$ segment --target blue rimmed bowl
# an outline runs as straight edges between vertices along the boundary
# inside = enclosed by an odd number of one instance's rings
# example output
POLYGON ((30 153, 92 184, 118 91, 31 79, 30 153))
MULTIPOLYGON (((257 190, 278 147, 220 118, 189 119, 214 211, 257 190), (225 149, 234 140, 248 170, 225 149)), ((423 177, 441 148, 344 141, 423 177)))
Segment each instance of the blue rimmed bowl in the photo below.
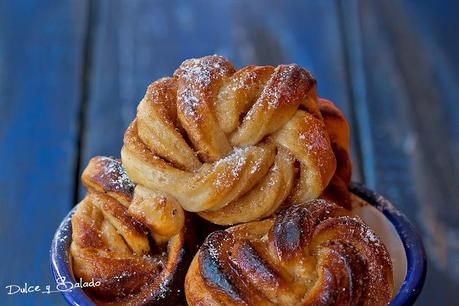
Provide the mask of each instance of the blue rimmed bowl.
POLYGON ((395 285, 399 287, 398 291, 389 305, 398 306, 413 305, 420 293, 424 284, 427 268, 425 251, 422 240, 414 227, 405 215, 398 210, 392 203, 379 194, 358 183, 352 183, 350 187, 350 191, 369 204, 379 212, 379 216, 368 210, 362 217, 379 235, 388 248, 391 255, 394 266, 394 271, 395 285), (385 221, 385 225, 378 221, 382 216, 385 221), (385 232, 378 232, 378 228, 383 230, 385 232), (400 253, 405 256, 398 256, 397 253, 400 253), (392 236, 388 233, 392 231, 392 236), (397 278, 401 280, 397 283, 397 278))
MULTIPOLYGON (((357 215, 361 215, 364 219, 380 236, 387 247, 394 263, 395 285, 399 288, 390 305, 398 306, 413 305, 421 291, 424 283, 426 272, 426 258, 422 240, 409 220, 387 200, 376 192, 370 190, 361 184, 352 183, 350 189, 354 195, 371 205, 362 205, 355 209, 357 215)), ((71 218, 75 210, 75 207, 65 218, 58 228, 52 241, 50 256, 52 273, 57 284, 61 284, 62 293, 69 305, 95 305, 82 289, 77 287, 71 288, 70 283, 78 283, 73 274, 70 253, 70 246, 72 233, 71 218)))
MULTIPOLYGON (((74 207, 67 215, 58 227, 51 244, 50 257, 51 269, 56 283, 56 287, 63 283, 68 283, 69 282, 73 284, 77 283, 73 273, 70 252, 70 245, 72 237, 72 230, 71 219, 77 207, 74 207)), ((83 306, 90 305, 96 305, 86 293, 80 288, 74 288, 70 285, 68 286, 61 286, 65 288, 58 288, 69 305, 83 306)))

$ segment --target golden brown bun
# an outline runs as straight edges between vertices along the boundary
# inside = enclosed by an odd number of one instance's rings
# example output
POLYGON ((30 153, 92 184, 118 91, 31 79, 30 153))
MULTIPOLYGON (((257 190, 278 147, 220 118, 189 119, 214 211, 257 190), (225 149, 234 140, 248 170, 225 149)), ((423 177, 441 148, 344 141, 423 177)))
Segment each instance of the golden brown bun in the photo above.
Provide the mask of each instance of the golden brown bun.
POLYGON ((298 204, 281 211, 275 218, 252 222, 232 227, 224 231, 217 231, 209 235, 193 260, 186 277, 185 284, 186 299, 189 305, 352 305, 386 305, 391 300, 393 288, 392 267, 388 252, 380 240, 374 233, 360 218, 348 216, 346 210, 331 202, 321 199, 317 199, 305 204, 298 204))
POLYGON ((348 188, 351 180, 352 172, 352 164, 350 156, 350 128, 342 112, 337 108, 333 102, 319 97, 319 107, 324 120, 327 131, 329 135, 332 147, 337 161, 337 165, 335 173, 329 184, 324 191, 322 195, 323 198, 330 200, 346 208, 351 209, 351 200, 350 193, 348 188))
POLYGON ((335 173, 336 161, 319 108, 315 81, 308 71, 294 64, 276 66, 248 66, 236 71, 229 61, 219 56, 207 56, 202 58, 187 60, 175 71, 173 77, 161 79, 151 84, 138 107, 136 118, 126 131, 121 155, 123 164, 129 176, 135 183, 168 197, 174 198, 187 211, 198 212, 200 216, 214 223, 224 225, 246 222, 270 216, 288 197, 289 203, 302 202, 319 197, 335 173))
MULTIPOLYGON (((94 157, 89 163, 82 176, 82 180, 88 191, 72 218, 72 233, 71 254, 73 261, 73 269, 75 277, 88 281, 100 282, 99 286, 85 289, 100 305, 174 305, 180 296, 187 265, 186 256, 188 251, 184 241, 187 236, 187 226, 183 226, 183 216, 176 222, 179 212, 172 213, 168 204, 156 204, 156 211, 145 210, 145 214, 156 214, 156 220, 166 219, 166 229, 161 229, 160 234, 152 229, 152 223, 138 221, 130 212, 133 201, 137 196, 134 191, 135 187, 126 175, 119 160, 106 157, 94 157), (182 226, 173 225, 175 232, 170 230, 172 221, 182 226)), ((141 215, 141 205, 136 211, 141 215)), ((158 225, 158 221, 153 225, 158 225)))

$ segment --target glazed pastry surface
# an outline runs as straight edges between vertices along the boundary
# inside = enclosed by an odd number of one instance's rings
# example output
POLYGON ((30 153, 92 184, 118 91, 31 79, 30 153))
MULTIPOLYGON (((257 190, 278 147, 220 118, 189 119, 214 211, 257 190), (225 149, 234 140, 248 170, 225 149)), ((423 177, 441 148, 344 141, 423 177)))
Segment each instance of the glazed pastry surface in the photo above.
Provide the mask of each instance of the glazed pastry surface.
POLYGON ((75 278, 81 278, 85 281, 100 282, 100 285, 87 289, 89 294, 101 305, 175 305, 180 295, 187 266, 185 259, 186 248, 185 243, 186 231, 183 212, 181 208, 152 197, 148 197, 143 193, 138 191, 126 175, 119 160, 107 157, 94 157, 89 163, 82 176, 82 180, 88 191, 84 199, 79 203, 76 211, 72 218, 72 234, 71 253, 75 278), (161 221, 164 226, 160 231, 155 228, 161 221), (156 222, 144 222, 153 218, 156 222), (155 210, 148 209, 156 206, 155 210), (155 217, 148 217, 153 213, 155 217))
POLYGON ((225 58, 214 55, 184 61, 171 77, 162 78, 152 83, 138 106, 136 117, 126 130, 120 160, 106 157, 93 157, 82 176, 82 181, 88 191, 72 218, 73 229, 71 251, 75 276, 86 281, 100 281, 101 285, 87 290, 97 304, 120 305, 178 305, 185 291, 188 305, 387 305, 393 294, 392 264, 386 248, 374 232, 358 217, 351 214, 351 195, 348 189, 352 173, 350 154, 349 126, 343 114, 332 102, 317 96, 316 82, 310 73, 296 64, 273 66, 247 66, 238 70, 225 58), (204 237, 210 232, 189 266, 190 244, 196 245, 195 235, 204 237), (202 226, 192 228, 189 224, 191 214, 184 211, 198 213, 194 217, 202 226))
POLYGON ((315 80, 309 72, 295 64, 273 66, 248 66, 238 70, 227 60, 220 56, 208 56, 184 61, 171 77, 164 78, 152 83, 138 107, 136 118, 126 131, 121 155, 123 164, 129 176, 135 183, 175 200, 187 211, 198 212, 200 216, 214 223, 223 225, 241 223, 270 216, 287 200, 292 203, 302 202, 319 197, 334 175, 336 167, 336 160, 319 107, 315 80))
POLYGON ((391 299, 393 292, 392 265, 388 252, 377 236, 360 218, 348 215, 348 211, 333 203, 322 199, 317 199, 304 204, 298 204, 281 211, 276 217, 235 226, 223 231, 218 231, 209 235, 193 260, 187 274, 185 282, 186 297, 189 305, 387 305, 391 299))
POLYGON ((322 194, 322 198, 330 200, 348 209, 351 209, 351 196, 349 190, 349 185, 351 181, 352 171, 352 164, 350 154, 350 129, 347 120, 341 111, 330 101, 319 97, 319 107, 324 120, 327 132, 330 138, 331 145, 337 161, 337 165, 335 173, 330 182, 322 194))

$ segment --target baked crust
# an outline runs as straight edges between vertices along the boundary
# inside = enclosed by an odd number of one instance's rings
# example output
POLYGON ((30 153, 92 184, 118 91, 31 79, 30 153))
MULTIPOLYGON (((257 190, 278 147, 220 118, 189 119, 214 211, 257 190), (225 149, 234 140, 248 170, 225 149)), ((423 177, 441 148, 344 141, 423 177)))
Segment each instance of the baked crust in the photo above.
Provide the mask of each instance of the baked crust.
POLYGON ((330 182, 324 191, 321 197, 332 201, 348 209, 351 209, 351 196, 349 190, 349 185, 351 181, 352 171, 352 164, 350 156, 350 128, 344 114, 337 108, 333 102, 319 97, 319 106, 330 140, 337 162, 336 170, 330 182))
POLYGON ((388 252, 378 237, 360 218, 348 215, 348 211, 333 203, 322 199, 316 199, 304 204, 293 205, 280 212, 276 217, 235 226, 223 231, 217 231, 209 235, 193 260, 186 276, 185 285, 186 298, 189 305, 373 305, 387 305, 391 299, 393 292, 392 265, 388 252))
MULTIPOLYGON (((89 191, 79 205, 72 219, 72 241, 70 249, 75 277, 87 281, 100 282, 101 285, 85 289, 99 305, 175 305, 182 295, 183 282, 188 263, 187 256, 191 257, 184 238, 190 239, 187 227, 175 217, 178 213, 173 216, 166 202, 162 204, 163 210, 159 209, 149 211, 145 210, 145 214, 155 214, 156 219, 173 219, 163 223, 173 223, 176 231, 160 232, 153 230, 151 224, 131 213, 131 208, 138 197, 136 188, 126 175, 119 160, 101 156, 92 158, 82 176, 82 182, 89 191)), ((136 211, 139 215, 142 208, 141 204, 136 211)))

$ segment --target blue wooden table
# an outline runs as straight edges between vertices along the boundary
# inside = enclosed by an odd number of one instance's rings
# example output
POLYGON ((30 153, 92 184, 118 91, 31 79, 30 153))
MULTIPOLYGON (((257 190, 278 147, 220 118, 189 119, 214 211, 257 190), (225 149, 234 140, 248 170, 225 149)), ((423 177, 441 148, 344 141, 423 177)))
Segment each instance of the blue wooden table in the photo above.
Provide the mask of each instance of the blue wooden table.
POLYGON ((429 258, 429 272, 418 305, 459 305, 459 8, 458 1, 398 1, 394 0, 300 1, 146 1, 139 0, 105 1, 14 1, 0 0, 0 229, 0 305, 60 305, 64 302, 59 294, 49 295, 36 293, 7 295, 6 285, 26 283, 44 286, 52 283, 48 261, 50 240, 59 222, 81 197, 80 174, 90 157, 96 155, 119 155, 123 132, 135 114, 135 108, 150 81, 171 74, 183 59, 216 53, 226 56, 238 66, 249 64, 274 64, 294 62, 310 69, 318 80, 319 94, 336 102, 349 118, 352 128, 352 151, 355 168, 354 180, 361 181, 389 198, 415 223, 424 240, 429 258))

